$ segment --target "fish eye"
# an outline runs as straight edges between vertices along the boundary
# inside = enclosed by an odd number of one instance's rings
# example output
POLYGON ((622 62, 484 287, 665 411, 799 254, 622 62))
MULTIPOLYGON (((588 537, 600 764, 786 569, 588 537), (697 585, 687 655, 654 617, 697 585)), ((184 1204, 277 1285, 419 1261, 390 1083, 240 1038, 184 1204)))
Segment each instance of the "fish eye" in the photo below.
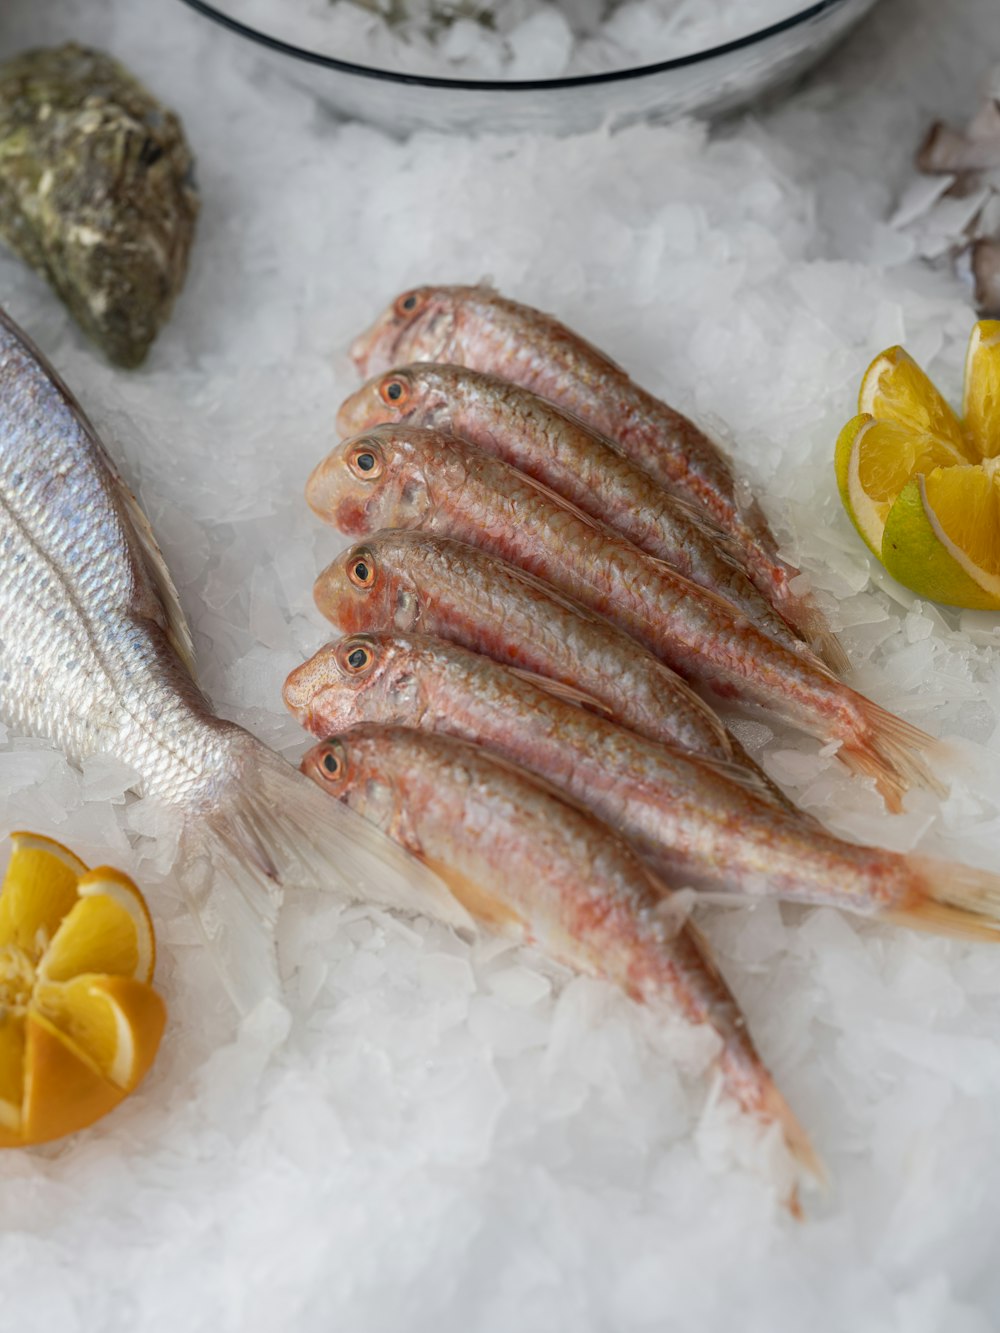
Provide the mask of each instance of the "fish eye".
POLYGON ((351 582, 357 586, 365 589, 369 588, 374 584, 376 572, 372 559, 366 551, 362 551, 355 554, 348 567, 348 572, 351 582))
POLYGON ((397 299, 395 307, 397 314, 411 314, 417 309, 420 302, 420 297, 418 292, 412 291, 404 294, 397 299))
POLYGON ((359 674, 371 666, 374 660, 374 654, 371 648, 365 644, 355 643, 352 647, 348 647, 342 656, 342 663, 346 670, 352 674, 359 674))
POLYGON ((319 762, 318 766, 324 778, 332 781, 344 777, 345 765, 341 745, 330 743, 322 748, 322 753, 318 756, 319 762))
POLYGON ((366 479, 377 479, 383 471, 381 456, 372 444, 362 443, 350 455, 350 466, 355 473, 366 479))
POLYGON ((385 404, 392 406, 400 406, 404 404, 410 395, 409 387, 400 377, 394 376, 383 381, 379 387, 379 394, 385 404))

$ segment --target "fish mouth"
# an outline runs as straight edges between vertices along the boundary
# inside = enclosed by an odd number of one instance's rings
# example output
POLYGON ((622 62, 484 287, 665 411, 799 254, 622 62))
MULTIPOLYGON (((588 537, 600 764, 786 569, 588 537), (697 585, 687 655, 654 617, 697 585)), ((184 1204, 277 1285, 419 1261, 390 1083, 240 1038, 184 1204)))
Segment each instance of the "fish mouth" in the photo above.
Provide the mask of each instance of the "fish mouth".
POLYGON ((337 413, 336 424, 338 432, 342 438, 346 439, 363 432, 372 426, 393 419, 386 414, 373 389, 365 386, 348 397, 341 405, 337 413))
POLYGON ((339 450, 335 450, 332 454, 321 460, 312 471, 306 483, 305 496, 308 505, 318 517, 328 523, 337 523, 338 510, 345 498, 344 485, 344 460, 339 450))

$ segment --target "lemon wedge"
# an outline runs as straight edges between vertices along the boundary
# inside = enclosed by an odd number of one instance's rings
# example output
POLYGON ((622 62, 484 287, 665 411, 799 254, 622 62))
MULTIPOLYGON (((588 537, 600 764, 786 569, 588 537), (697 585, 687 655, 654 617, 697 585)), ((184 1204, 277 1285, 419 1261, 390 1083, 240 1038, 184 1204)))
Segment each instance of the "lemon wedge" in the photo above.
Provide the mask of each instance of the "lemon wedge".
POLYGON ((71 852, 54 841, 27 833, 14 833, 13 849, 0 896, 0 1147, 39 1143, 80 1130, 115 1107, 147 1074, 158 1049, 166 1018, 164 1004, 150 984, 155 964, 155 940, 150 914, 140 891, 126 875, 107 866, 91 871, 71 852))
POLYGON ((859 413, 841 431, 835 451, 835 468, 841 499, 859 534, 893 577, 922 596, 945 604, 978 609, 1000 609, 1000 388, 1000 321, 982 321, 972 331, 966 362, 962 420, 958 418, 924 372, 901 347, 890 348, 874 360, 863 378, 859 398, 859 413))

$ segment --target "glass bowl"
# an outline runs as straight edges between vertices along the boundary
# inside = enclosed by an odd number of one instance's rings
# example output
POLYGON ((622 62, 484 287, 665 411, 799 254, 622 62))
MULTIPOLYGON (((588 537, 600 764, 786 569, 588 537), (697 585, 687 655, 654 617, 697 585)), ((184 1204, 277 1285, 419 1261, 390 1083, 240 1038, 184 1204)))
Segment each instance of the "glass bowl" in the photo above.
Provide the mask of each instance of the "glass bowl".
MULTIPOLYGON (((481 80, 414 75, 395 69, 366 67, 295 46, 247 26, 208 0, 184 0, 191 8, 252 43, 288 77, 305 86, 338 112, 379 125, 397 135, 422 128, 463 132, 532 130, 554 133, 573 133, 602 126, 614 128, 639 120, 669 120, 687 114, 712 117, 737 108, 766 92, 797 77, 821 58, 873 7, 877 0, 817 0, 800 11, 751 35, 699 52, 643 66, 592 74, 537 80, 481 80)), ((221 5, 234 5, 236 0, 221 0, 221 5)))

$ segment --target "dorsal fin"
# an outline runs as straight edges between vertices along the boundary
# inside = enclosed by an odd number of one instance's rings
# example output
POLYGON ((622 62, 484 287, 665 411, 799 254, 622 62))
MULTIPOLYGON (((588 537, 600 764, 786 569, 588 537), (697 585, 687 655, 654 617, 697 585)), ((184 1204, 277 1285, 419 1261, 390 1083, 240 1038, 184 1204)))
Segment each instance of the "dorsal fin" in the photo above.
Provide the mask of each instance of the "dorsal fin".
POLYGON ((534 672, 528 669, 507 665, 506 670, 558 698, 592 710, 609 719, 614 720, 614 711, 592 695, 583 690, 559 680, 534 672))
MULTIPOLYGON (((534 477, 521 473, 520 478, 535 488, 583 521, 590 526, 612 532, 618 538, 625 542, 629 542, 627 538, 604 522, 588 514, 572 501, 543 482, 534 477)), ((506 465, 516 471, 513 464, 506 465)))
POLYGON ((193 638, 174 583, 149 521, 137 499, 125 484, 115 469, 110 468, 119 498, 134 530, 151 579, 164 611, 168 640, 187 671, 195 677, 195 662, 193 638))

